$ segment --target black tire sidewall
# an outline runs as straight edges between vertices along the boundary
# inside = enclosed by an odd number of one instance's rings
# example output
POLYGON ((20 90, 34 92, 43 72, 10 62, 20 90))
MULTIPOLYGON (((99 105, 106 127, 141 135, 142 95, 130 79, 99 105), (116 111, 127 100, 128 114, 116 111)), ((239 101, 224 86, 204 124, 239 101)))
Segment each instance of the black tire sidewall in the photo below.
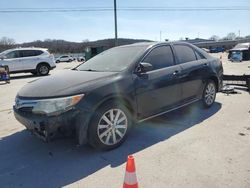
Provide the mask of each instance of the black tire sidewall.
POLYGON ((115 148, 119 146, 125 141, 132 126, 132 121, 131 114, 127 108, 121 104, 115 103, 111 101, 100 106, 93 115, 90 122, 88 130, 88 141, 91 146, 97 149, 106 150, 110 150, 115 148), (98 136, 97 129, 99 121, 103 114, 112 108, 117 108, 123 111, 127 117, 128 125, 127 130, 123 138, 117 143, 113 145, 106 145, 103 143, 101 141, 98 136))
POLYGON ((204 88, 202 98, 202 102, 204 107, 207 108, 211 107, 213 105, 216 98, 216 85, 214 81, 209 79, 208 81, 207 79, 207 81, 204 88), (207 87, 211 82, 214 86, 215 88, 215 96, 213 102, 209 105, 206 103, 205 96, 206 89, 207 87))

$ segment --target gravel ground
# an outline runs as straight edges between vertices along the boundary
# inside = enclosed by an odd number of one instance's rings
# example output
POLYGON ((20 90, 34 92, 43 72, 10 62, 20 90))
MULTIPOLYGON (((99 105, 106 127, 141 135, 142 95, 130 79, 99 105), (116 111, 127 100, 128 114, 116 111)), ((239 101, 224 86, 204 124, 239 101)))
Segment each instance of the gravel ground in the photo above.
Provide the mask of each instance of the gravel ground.
MULTIPOLYGON (((137 125, 124 144, 115 150, 107 152, 96 151, 87 146, 77 147, 73 139, 59 139, 51 143, 45 143, 24 130, 23 126, 14 119, 12 108, 17 91, 28 82, 38 78, 27 74, 15 74, 9 85, 0 85, 0 187, 61 187, 65 186, 72 187, 97 188, 102 187, 113 188, 122 187, 124 177, 126 158, 128 154, 134 154, 136 162, 137 176, 140 187, 161 188, 169 187, 174 188, 184 187, 191 188, 201 187, 250 188, 250 97, 248 92, 242 88, 237 88, 237 94, 226 95, 219 92, 217 96, 215 105, 209 109, 202 109, 197 103, 185 108, 137 125)), ((225 74, 237 74, 250 73, 250 61, 239 63, 231 63, 226 60, 227 54, 211 54, 218 57, 222 55, 225 74)), ((77 62, 71 63, 61 63, 51 74, 63 69, 77 66, 77 62)))

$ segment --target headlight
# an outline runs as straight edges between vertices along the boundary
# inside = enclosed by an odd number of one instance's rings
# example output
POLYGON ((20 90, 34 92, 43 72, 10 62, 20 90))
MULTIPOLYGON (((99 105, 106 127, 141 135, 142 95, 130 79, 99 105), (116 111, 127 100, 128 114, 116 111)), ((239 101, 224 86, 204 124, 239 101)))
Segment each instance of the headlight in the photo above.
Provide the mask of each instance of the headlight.
POLYGON ((48 99, 39 100, 35 101, 37 102, 34 106, 32 110, 32 112, 38 114, 55 115, 69 110, 73 108, 74 104, 75 105, 83 98, 84 94, 80 94, 82 95, 78 95, 67 97, 62 98, 48 99))

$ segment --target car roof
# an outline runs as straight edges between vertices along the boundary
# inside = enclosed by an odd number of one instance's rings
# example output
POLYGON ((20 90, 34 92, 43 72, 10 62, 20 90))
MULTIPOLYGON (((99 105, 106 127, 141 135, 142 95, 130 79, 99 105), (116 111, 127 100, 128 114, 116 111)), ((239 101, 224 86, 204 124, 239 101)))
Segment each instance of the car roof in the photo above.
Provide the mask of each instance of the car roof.
POLYGON ((22 47, 14 49, 17 50, 42 50, 45 51, 43 50, 47 51, 48 49, 47 48, 33 47, 22 47))
POLYGON ((190 43, 186 42, 174 41, 170 41, 172 42, 140 42, 127 45, 117 46, 120 47, 127 47, 132 46, 130 47, 134 46, 149 47, 147 48, 154 46, 162 45, 166 44, 164 45, 175 44, 182 44, 191 45, 190 43))
POLYGON ((38 50, 47 51, 48 49, 47 48, 43 48, 31 47, 18 47, 20 48, 15 48, 6 50, 5 52, 9 52, 15 50, 38 50))

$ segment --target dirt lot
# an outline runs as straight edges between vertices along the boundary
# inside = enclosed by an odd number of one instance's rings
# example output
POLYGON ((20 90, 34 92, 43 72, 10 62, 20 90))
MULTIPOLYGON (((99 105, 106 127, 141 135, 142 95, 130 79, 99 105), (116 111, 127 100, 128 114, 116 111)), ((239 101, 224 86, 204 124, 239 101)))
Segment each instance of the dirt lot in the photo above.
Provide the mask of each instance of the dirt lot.
MULTIPOLYGON (((178 187, 214 187, 250 188, 250 97, 248 92, 241 88, 237 90, 239 94, 226 95, 219 92, 214 106, 210 109, 206 110, 195 104, 185 108, 137 125, 124 144, 116 150, 105 152, 96 151, 87 146, 77 147, 73 139, 59 139, 51 143, 45 143, 24 130, 23 126, 14 119, 12 108, 17 91, 28 82, 38 78, 28 74, 16 74, 9 85, 0 85, 0 187, 63 187, 61 186, 92 188, 115 188, 122 187, 124 177, 126 157, 130 154, 134 154, 136 162, 137 174, 140 187, 161 188, 169 187, 173 188, 178 187)), ((227 54, 213 54, 218 57, 222 55, 225 74, 237 74, 250 73, 250 61, 241 63, 231 63, 226 60, 227 54)), ((77 63, 61 63, 51 74, 66 68, 74 67, 77 63)))

